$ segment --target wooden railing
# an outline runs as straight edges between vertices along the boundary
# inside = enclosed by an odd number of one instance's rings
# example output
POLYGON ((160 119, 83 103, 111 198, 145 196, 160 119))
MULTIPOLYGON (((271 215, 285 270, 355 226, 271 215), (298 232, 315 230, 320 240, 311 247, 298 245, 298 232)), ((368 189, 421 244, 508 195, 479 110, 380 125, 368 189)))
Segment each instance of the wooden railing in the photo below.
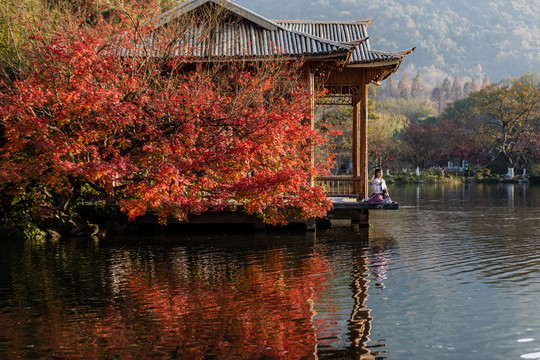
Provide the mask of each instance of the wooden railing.
POLYGON ((315 184, 322 187, 326 192, 328 197, 360 197, 360 192, 359 190, 361 186, 360 178, 346 177, 331 176, 329 177, 319 177, 315 179, 315 184))

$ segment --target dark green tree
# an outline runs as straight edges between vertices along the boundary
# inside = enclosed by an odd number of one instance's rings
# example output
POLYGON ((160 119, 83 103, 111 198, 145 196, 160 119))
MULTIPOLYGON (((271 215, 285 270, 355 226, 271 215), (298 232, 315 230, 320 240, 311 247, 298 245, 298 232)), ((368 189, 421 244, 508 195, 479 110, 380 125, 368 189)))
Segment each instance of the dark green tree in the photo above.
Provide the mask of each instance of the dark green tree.
POLYGON ((441 84, 437 82, 431 93, 431 100, 435 102, 437 106, 438 113, 442 112, 443 106, 444 93, 442 89, 441 84))
POLYGON ((414 79, 411 84, 411 97, 418 99, 423 98, 425 95, 425 88, 423 82, 421 78, 420 72, 417 72, 417 73, 414 79))
POLYGON ((456 75, 453 82, 452 86, 450 99, 451 101, 455 101, 462 98, 463 96, 463 86, 460 80, 458 75, 456 75))
POLYGON ((410 98, 411 90, 411 85, 408 78, 406 74, 404 74, 398 84, 398 91, 399 97, 406 99, 410 98))

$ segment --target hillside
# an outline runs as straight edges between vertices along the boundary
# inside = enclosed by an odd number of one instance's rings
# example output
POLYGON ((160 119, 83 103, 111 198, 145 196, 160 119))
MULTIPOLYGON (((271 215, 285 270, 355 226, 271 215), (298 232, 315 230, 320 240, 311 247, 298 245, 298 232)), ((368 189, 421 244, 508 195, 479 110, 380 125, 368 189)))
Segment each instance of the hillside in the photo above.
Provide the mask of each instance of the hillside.
POLYGON ((349 21, 354 20, 374 19, 369 28, 371 47, 376 50, 397 51, 416 46, 416 51, 408 57, 397 77, 403 74, 405 69, 410 78, 420 69, 424 81, 432 84, 436 81, 441 81, 447 76, 453 78, 456 74, 463 80, 467 81, 474 77, 480 82, 486 74, 493 83, 511 77, 517 77, 528 72, 540 73, 540 0, 461 0, 443 1, 421 0, 380 0, 375 2, 367 0, 271 0, 236 0, 237 3, 270 19, 335 20, 349 21))

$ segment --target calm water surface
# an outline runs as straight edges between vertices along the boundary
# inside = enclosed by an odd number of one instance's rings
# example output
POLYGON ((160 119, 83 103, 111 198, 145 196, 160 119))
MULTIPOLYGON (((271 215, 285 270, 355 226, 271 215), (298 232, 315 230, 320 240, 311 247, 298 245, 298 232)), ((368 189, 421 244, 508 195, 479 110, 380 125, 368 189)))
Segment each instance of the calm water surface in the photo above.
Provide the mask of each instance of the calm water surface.
POLYGON ((370 212, 371 229, 355 229, 343 225, 311 233, 270 233, 92 240, 74 240, 43 243, 0 241, 0 359, 103 359, 512 359, 540 359, 540 187, 525 185, 424 185, 393 188, 391 196, 401 204, 400 210, 370 212))

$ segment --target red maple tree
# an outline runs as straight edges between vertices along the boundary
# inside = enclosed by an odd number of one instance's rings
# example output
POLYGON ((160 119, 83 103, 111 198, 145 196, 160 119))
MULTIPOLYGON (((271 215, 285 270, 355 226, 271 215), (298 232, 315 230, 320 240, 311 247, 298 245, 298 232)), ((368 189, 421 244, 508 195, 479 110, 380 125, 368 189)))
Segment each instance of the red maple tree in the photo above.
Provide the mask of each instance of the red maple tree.
POLYGON ((310 179, 318 173, 311 161, 312 146, 325 140, 310 127, 310 95, 303 87, 298 75, 300 66, 282 61, 244 62, 226 61, 194 64, 184 57, 169 58, 140 56, 120 57, 110 48, 104 35, 80 27, 45 38, 35 35, 26 50, 31 63, 30 70, 9 86, 3 86, 0 96, 0 190, 23 191, 29 186, 39 184, 52 194, 49 209, 62 212, 84 187, 91 187, 94 195, 90 200, 101 199, 118 203, 131 219, 149 212, 156 213, 163 222, 171 216, 184 221, 187 215, 242 204, 248 213, 260 215, 267 223, 280 223, 290 216, 302 218, 324 215, 329 206, 323 190, 312 185, 310 179))

